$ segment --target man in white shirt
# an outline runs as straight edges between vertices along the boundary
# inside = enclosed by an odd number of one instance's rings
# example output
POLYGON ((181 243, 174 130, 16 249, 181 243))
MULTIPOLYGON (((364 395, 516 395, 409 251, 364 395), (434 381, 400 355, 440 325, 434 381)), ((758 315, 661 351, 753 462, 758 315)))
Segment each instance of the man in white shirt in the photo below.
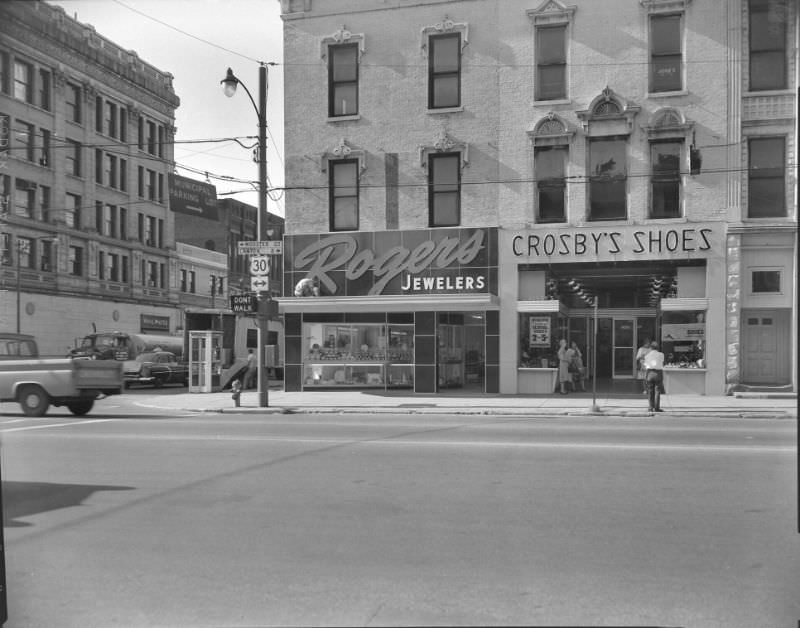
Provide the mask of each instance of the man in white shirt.
POLYGON ((649 408, 650 412, 660 412, 664 411, 660 407, 660 401, 661 387, 663 383, 663 374, 664 354, 658 350, 658 343, 652 342, 650 346, 650 350, 644 357, 644 364, 646 371, 645 379, 647 384, 649 408))

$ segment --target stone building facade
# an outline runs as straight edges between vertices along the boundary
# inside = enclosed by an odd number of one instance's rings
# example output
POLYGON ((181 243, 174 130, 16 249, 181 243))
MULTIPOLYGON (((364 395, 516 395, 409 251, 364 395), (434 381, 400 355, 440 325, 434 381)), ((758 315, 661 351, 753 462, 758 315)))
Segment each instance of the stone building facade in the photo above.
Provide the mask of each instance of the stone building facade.
POLYGON ((798 11, 796 3, 779 0, 642 0, 638 2, 490 2, 423 0, 419 2, 351 0, 284 0, 286 226, 282 307, 286 324, 286 387, 296 390, 339 387, 410 388, 418 392, 471 388, 489 393, 552 393, 559 376, 558 340, 577 343, 588 377, 609 391, 637 390, 636 350, 647 340, 660 342, 666 358, 669 393, 723 394, 749 387, 796 389, 797 186, 796 181, 798 11))
POLYGON ((143 320, 157 320, 172 332, 179 324, 174 224, 169 211, 168 176, 173 170, 174 113, 179 104, 169 75, 98 34, 94 28, 69 17, 63 8, 38 1, 0 3, 0 102, 0 195, 3 205, 2 234, 3 262, 0 271, 5 292, 0 300, 0 329, 36 334, 44 353, 59 354, 91 329, 140 331, 143 320))

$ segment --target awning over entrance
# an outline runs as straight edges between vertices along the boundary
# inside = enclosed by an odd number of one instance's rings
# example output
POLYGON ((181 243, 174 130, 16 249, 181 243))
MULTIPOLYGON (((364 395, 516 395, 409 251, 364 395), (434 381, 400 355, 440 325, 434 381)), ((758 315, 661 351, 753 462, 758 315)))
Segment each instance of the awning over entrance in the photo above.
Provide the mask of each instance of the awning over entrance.
POLYGON ((436 294, 434 295, 409 295, 346 297, 288 297, 278 298, 279 308, 282 313, 319 313, 342 312, 382 312, 449 311, 482 311, 499 309, 498 297, 490 294, 470 294, 448 295, 436 294))

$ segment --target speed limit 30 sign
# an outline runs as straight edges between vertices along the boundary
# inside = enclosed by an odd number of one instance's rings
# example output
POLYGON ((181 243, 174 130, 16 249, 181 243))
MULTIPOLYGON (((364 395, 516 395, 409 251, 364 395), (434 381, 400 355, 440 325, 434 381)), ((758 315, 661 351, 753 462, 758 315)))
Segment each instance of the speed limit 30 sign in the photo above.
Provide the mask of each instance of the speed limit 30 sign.
POLYGON ((265 255, 261 256, 252 256, 250 259, 250 272, 251 276, 260 276, 258 277, 268 276, 270 272, 270 257, 265 255))

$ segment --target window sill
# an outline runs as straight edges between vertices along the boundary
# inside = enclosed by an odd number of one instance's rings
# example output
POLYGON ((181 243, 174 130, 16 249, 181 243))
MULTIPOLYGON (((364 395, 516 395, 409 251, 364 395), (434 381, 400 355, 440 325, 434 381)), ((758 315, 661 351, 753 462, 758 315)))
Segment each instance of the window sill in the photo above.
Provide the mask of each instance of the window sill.
POLYGON ((572 103, 571 99, 567 98, 561 98, 557 99, 548 100, 544 99, 540 100, 536 98, 533 103, 533 106, 541 106, 564 105, 568 105, 572 103))
POLYGON ((353 114, 355 115, 337 116, 329 116, 326 121, 329 123, 345 122, 352 121, 359 121, 361 118, 360 114, 353 114))
POLYGON ((794 92, 790 89, 781 88, 783 89, 755 90, 757 91, 746 91, 743 95, 744 98, 762 97, 779 96, 793 96, 794 92))
POLYGON ((431 115, 442 114, 456 113, 463 112, 465 107, 460 106, 459 107, 441 108, 437 108, 435 109, 427 108, 426 113, 431 115))
POLYGON ((647 98, 673 97, 680 97, 689 95, 689 91, 684 89, 685 90, 677 90, 658 92, 647 92, 647 98))

